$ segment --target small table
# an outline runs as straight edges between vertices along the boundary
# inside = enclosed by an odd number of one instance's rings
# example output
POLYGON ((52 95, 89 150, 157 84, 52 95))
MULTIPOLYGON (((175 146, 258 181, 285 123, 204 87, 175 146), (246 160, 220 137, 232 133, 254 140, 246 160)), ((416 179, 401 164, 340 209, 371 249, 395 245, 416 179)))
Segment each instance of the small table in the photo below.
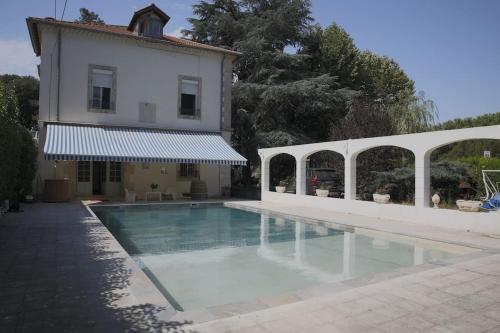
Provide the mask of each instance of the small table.
POLYGON ((150 197, 153 197, 155 196, 159 199, 156 201, 162 201, 162 193, 158 191, 153 191, 155 192, 149 191, 151 192, 146 192, 146 201, 150 201, 150 197))

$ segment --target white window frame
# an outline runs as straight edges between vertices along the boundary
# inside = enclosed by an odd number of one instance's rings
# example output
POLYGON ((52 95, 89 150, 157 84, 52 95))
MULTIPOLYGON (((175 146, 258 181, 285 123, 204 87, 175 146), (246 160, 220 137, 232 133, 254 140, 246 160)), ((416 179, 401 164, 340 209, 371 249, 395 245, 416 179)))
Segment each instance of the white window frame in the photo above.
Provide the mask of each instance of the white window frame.
POLYGON ((88 108, 87 108, 89 112, 108 113, 116 113, 116 102, 117 80, 117 71, 116 67, 110 66, 106 66, 90 64, 88 72, 88 108), (93 80, 93 76, 94 70, 104 70, 112 72, 112 85, 110 93, 110 109, 97 108, 93 107, 93 87, 94 89, 93 80))
POLYGON ((178 118, 189 119, 193 119, 197 120, 201 119, 201 110, 202 88, 202 80, 200 77, 196 77, 183 75, 179 75, 178 80, 178 118), (195 102, 195 115, 186 115, 181 113, 181 109, 182 89, 182 85, 183 81, 196 81, 197 83, 198 89, 195 102))

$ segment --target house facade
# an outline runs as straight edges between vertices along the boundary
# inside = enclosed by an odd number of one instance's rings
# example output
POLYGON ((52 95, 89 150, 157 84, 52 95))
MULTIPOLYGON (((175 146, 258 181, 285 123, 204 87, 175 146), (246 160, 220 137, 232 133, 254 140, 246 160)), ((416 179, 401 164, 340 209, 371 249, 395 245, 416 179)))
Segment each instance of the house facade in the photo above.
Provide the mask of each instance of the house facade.
POLYGON ((170 17, 153 4, 134 13, 128 26, 77 23, 29 17, 27 22, 34 50, 40 58, 39 161, 39 178, 42 184, 48 179, 69 179, 72 195, 80 197, 102 195, 110 197, 121 197, 125 190, 136 192, 139 199, 144 199, 152 184, 157 184, 156 191, 174 190, 180 193, 188 193, 193 179, 206 182, 209 197, 219 196, 227 192, 231 181, 231 165, 244 164, 246 160, 230 147, 232 65, 237 56, 237 52, 163 35, 163 29, 170 17))

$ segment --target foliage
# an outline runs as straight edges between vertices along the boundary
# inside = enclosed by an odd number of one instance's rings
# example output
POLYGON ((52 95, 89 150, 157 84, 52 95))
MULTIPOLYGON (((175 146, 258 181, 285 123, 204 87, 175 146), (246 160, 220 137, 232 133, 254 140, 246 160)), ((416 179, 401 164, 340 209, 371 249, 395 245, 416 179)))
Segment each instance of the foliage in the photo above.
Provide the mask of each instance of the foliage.
POLYGON ((359 54, 360 82, 364 88, 367 95, 373 100, 380 101, 382 105, 390 106, 405 100, 414 94, 414 81, 410 79, 400 67, 398 63, 393 59, 386 56, 381 56, 369 51, 364 51, 359 54))
POLYGON ((78 23, 91 24, 102 24, 106 23, 98 16, 100 15, 96 13, 87 9, 88 8, 81 8, 79 9, 80 13, 80 17, 74 21, 78 23))
POLYGON ((373 104, 366 99, 357 99, 351 106, 349 111, 344 118, 340 120, 337 124, 332 127, 330 135, 330 139, 334 141, 352 139, 390 135, 395 133, 389 113, 377 104, 373 104))
POLYGON ((4 83, 0 82, 0 115, 3 121, 10 123, 16 123, 19 119, 19 112, 18 101, 16 97, 15 87, 10 83, 4 83))
POLYGON ((339 77, 340 82, 348 86, 354 87, 355 82, 358 80, 360 61, 360 53, 354 42, 354 41, 346 31, 335 23, 333 23, 323 32, 321 46, 322 60, 322 64, 330 74, 339 77))
POLYGON ((432 130, 446 130, 466 128, 475 127, 496 125, 500 125, 500 112, 496 113, 485 114, 480 116, 474 117, 459 118, 443 122, 434 126, 432 130))
POLYGON ((237 79, 232 92, 232 120, 234 129, 232 139, 237 150, 249 159, 249 165, 240 170, 233 170, 233 174, 242 178, 234 180, 244 186, 252 182, 252 170, 258 170, 260 163, 256 149, 281 145, 309 143, 327 140, 331 137, 365 137, 375 133, 379 135, 417 131, 428 126, 432 116, 426 103, 414 94, 414 84, 394 60, 367 52, 360 52, 350 35, 338 25, 334 23, 325 29, 314 23, 310 16, 311 0, 215 0, 199 2, 193 6, 194 17, 188 19, 192 27, 182 32, 195 41, 239 51, 243 54, 234 62, 234 75, 237 79), (371 108, 359 112, 350 106, 360 97, 366 100, 364 109, 371 108), (284 52, 289 45, 298 49, 295 54, 284 52), (358 132, 352 134, 350 123, 354 119, 358 132), (371 122, 362 118, 368 114, 371 122))
MULTIPOLYGON (((431 164, 431 183, 432 191, 438 193, 443 201, 450 204, 454 202, 457 198, 470 198, 470 188, 464 188, 464 185, 468 185, 472 187, 472 193, 476 187, 477 189, 477 183, 475 183, 470 173, 470 166, 467 164, 455 161, 439 161, 431 164)), ((476 192, 476 198, 478 195, 476 192)))
MULTIPOLYGON (((467 157, 459 158, 459 162, 469 165, 469 174, 472 179, 472 182, 475 186, 475 188, 479 195, 482 196, 486 195, 486 192, 482 176, 482 170, 500 170, 500 157, 492 158, 487 158, 476 156, 471 156, 467 157)), ((496 182, 500 182, 500 173, 490 175, 492 181, 496 182)))
POLYGON ((29 131, 20 124, 18 120, 19 110, 14 88, 10 85, 0 82, 0 156, 3 156, 0 160, 0 200, 10 199, 16 201, 22 198, 27 194, 31 192, 32 181, 35 175, 36 159, 36 147, 29 131))
POLYGON ((374 172, 374 180, 366 185, 363 192, 359 193, 365 197, 371 197, 372 193, 385 194, 390 194, 392 201, 400 203, 404 202, 407 203, 414 201, 415 182, 414 169, 409 167, 402 167, 390 171, 374 172))
POLYGON ((32 76, 27 76, 9 75, 0 75, 0 82, 3 82, 5 86, 13 87, 15 91, 15 95, 17 96, 18 114, 14 116, 18 122, 28 129, 30 129, 37 125, 38 111, 39 85, 39 80, 32 76))

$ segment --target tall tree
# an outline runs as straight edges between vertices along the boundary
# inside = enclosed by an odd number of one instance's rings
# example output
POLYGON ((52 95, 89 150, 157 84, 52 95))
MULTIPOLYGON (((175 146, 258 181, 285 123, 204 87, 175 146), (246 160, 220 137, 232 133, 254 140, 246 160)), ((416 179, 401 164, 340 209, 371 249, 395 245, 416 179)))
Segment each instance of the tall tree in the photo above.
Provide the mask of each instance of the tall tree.
POLYGON ((38 117, 39 82, 37 78, 30 76, 7 75, 0 75, 0 82, 3 82, 6 86, 10 86, 14 89, 18 107, 17 120, 20 124, 29 129, 36 126, 38 117))
POLYGON ((100 15, 96 13, 87 9, 88 8, 80 8, 80 17, 74 22, 89 24, 102 24, 106 23, 98 16, 100 15))
POLYGON ((354 87, 358 79, 360 62, 359 50, 355 44, 354 41, 346 31, 335 23, 332 23, 323 33, 322 43, 321 48, 323 65, 326 71, 327 71, 333 75, 338 76, 341 83, 354 87))

